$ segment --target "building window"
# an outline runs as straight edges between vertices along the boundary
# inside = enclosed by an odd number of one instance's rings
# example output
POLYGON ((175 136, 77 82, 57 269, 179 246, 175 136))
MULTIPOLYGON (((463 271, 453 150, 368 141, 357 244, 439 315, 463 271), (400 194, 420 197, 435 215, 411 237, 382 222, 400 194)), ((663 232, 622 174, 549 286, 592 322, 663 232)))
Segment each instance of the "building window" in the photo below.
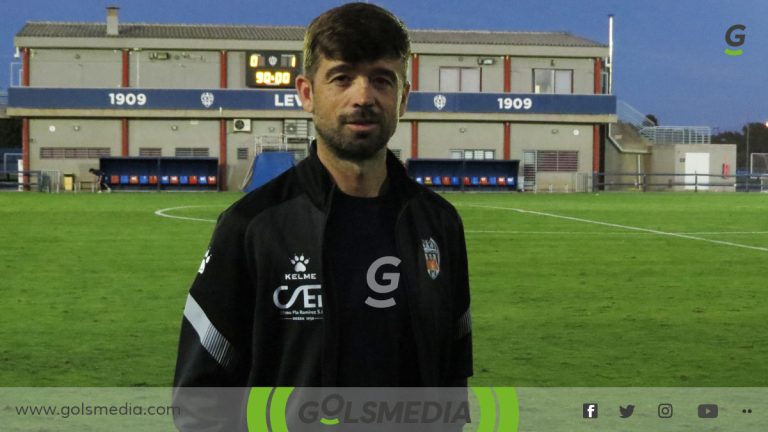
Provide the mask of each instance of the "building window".
POLYGON ((237 159, 240 160, 247 160, 248 158, 248 148, 238 148, 237 151, 237 159))
POLYGON ((77 147, 72 148, 56 147, 42 147, 40 150, 40 159, 97 159, 101 157, 107 157, 111 156, 111 148, 77 147))
POLYGON ((179 147, 175 149, 175 157, 209 157, 209 148, 205 147, 201 147, 187 148, 179 147))
POLYGON ((481 90, 481 68, 440 67, 439 91, 444 92, 472 92, 479 93, 481 90))
POLYGON ((459 149, 454 149, 456 150, 451 150, 450 157, 452 159, 482 160, 491 160, 495 159, 495 150, 485 150, 467 149, 463 150, 459 149))
POLYGON ((558 94, 573 94, 572 84, 573 80, 573 70, 547 69, 533 69, 533 93, 558 94))
POLYGON ((139 148, 139 156, 148 157, 158 157, 162 156, 162 152, 161 148, 139 148))
POLYGON ((536 156, 536 170, 539 172, 576 172, 578 169, 578 151, 546 151, 538 150, 536 156))

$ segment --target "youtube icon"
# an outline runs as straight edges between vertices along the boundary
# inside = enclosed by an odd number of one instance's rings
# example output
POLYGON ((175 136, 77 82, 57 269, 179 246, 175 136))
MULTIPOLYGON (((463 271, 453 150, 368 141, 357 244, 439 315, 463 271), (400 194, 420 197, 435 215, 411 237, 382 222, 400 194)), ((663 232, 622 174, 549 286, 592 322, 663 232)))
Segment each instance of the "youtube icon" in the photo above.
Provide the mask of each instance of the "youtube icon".
POLYGON ((714 404, 700 404, 698 407, 698 418, 718 418, 718 405, 714 404))

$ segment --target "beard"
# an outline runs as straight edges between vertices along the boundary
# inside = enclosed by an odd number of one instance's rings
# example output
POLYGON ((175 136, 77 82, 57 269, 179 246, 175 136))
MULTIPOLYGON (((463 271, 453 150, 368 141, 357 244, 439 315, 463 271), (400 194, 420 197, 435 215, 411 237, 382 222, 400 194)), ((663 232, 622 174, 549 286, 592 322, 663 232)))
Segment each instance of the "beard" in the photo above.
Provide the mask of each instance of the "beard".
POLYGON ((380 150, 386 146, 394 131, 393 125, 382 116, 376 113, 370 107, 363 107, 350 114, 342 114, 337 117, 336 125, 327 125, 322 122, 316 122, 315 129, 318 135, 337 158, 354 162, 361 162, 373 158, 380 150), (349 123, 372 123, 379 126, 370 131, 359 131, 349 130, 345 125, 349 123))

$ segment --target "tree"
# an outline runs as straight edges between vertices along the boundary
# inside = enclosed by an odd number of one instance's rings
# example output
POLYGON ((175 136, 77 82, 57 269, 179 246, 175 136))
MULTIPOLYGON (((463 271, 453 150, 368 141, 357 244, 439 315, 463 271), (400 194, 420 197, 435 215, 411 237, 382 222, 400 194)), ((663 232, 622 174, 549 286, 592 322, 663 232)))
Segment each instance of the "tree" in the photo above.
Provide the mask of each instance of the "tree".
POLYGON ((737 148, 737 159, 736 164, 739 169, 745 170, 749 170, 749 159, 747 155, 747 128, 749 128, 749 153, 768 153, 768 128, 765 124, 759 123, 750 123, 741 127, 741 131, 726 131, 712 136, 711 142, 714 144, 736 144, 737 148))

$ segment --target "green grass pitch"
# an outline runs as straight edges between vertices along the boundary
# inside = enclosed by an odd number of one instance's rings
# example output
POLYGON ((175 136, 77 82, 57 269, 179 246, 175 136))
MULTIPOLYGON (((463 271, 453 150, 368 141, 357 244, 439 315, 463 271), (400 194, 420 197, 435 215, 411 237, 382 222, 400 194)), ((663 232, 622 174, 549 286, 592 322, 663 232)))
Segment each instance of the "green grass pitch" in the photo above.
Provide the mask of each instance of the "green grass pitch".
MULTIPOLYGON (((524 386, 768 386, 768 295, 768 196, 760 194, 674 193, 658 194, 446 194, 463 216, 469 252, 475 356, 473 385, 524 386)), ((0 194, 0 386, 170 386, 172 378, 179 327, 186 295, 212 232, 213 222, 158 217, 155 210, 171 208, 166 214, 209 221, 241 195, 234 193, 208 194, 4 194, 0 194)))

